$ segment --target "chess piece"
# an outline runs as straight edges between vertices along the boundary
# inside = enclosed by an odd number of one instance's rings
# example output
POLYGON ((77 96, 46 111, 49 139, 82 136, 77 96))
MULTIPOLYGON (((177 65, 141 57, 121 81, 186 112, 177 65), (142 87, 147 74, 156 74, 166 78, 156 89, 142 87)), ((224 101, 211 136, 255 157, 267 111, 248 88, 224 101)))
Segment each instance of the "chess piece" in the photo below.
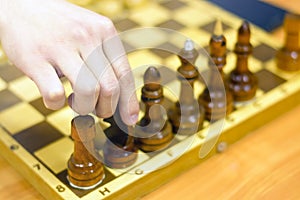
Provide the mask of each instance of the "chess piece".
POLYGON ((255 97, 256 92, 258 85, 257 79, 252 72, 248 69, 248 58, 252 51, 252 46, 250 42, 250 28, 248 22, 244 21, 240 27, 238 31, 237 43, 236 43, 234 51, 237 57, 236 68, 230 73, 229 78, 229 87, 233 95, 235 101, 240 102, 249 100, 255 97))
POLYGON ((128 126, 122 121, 119 113, 119 109, 117 108, 113 116, 104 120, 112 125, 104 131, 106 133, 107 139, 104 145, 103 150, 104 161, 105 165, 111 168, 120 169, 128 167, 135 163, 138 155, 137 152, 138 149, 134 142, 134 129, 132 126, 128 126))
POLYGON ((276 55, 277 67, 283 70, 289 71, 293 71, 300 70, 300 17, 299 15, 287 14, 285 17, 284 23, 285 37, 285 43, 284 47, 279 50, 276 55))
POLYGON ((185 135, 191 135, 195 133, 202 128, 203 123, 204 119, 204 108, 201 106, 199 106, 194 96, 194 82, 199 78, 199 73, 194 64, 198 56, 198 52, 194 47, 193 41, 189 39, 185 41, 184 47, 179 53, 179 58, 181 62, 180 66, 177 70, 178 74, 178 78, 181 84, 180 91, 179 101, 175 103, 175 107, 171 109, 168 113, 169 119, 172 125, 173 132, 185 135))
POLYGON ((73 119, 71 123, 71 136, 74 141, 74 152, 68 161, 68 179, 72 187, 80 189, 91 189, 95 187, 103 181, 105 175, 104 173, 103 164, 100 162, 92 155, 94 150, 94 145, 93 140, 95 136, 95 123, 93 117, 87 115, 85 116, 78 116, 73 119))
POLYGON ((200 105, 203 105, 205 109, 205 116, 207 120, 214 121, 223 118, 227 115, 232 112, 233 108, 233 98, 231 92, 229 91, 227 83, 224 80, 224 74, 223 69, 226 64, 226 39, 223 34, 222 25, 221 21, 218 20, 215 26, 214 31, 209 43, 211 60, 209 60, 210 74, 210 78, 207 86, 199 97, 198 101, 200 105))
POLYGON ((138 136, 137 141, 140 149, 146 152, 150 152, 157 151, 161 150, 167 147, 171 142, 173 138, 172 128, 170 123, 167 119, 166 112, 165 114, 161 105, 163 100, 163 89, 160 83, 161 79, 159 71, 154 67, 149 67, 146 71, 144 75, 144 85, 142 89, 142 100, 145 105, 145 114, 140 121, 136 131, 138 136))

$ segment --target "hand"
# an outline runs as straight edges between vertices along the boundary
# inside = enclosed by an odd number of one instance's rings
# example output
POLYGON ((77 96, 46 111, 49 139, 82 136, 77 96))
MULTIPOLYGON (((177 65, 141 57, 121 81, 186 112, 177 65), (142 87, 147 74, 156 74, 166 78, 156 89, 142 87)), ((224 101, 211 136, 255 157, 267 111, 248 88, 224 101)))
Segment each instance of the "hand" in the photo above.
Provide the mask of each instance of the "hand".
POLYGON ((43 98, 44 104, 51 109, 59 109, 65 104, 65 92, 59 77, 63 75, 67 77, 71 84, 74 92, 69 97, 69 104, 76 112, 83 115, 95 111, 98 116, 105 118, 111 116, 115 109, 119 101, 120 113, 123 120, 126 124, 130 125, 136 122, 139 109, 138 102, 135 92, 134 80, 131 71, 124 49, 111 20, 95 13, 62 0, 50 0, 46 1, 34 0, 0 0, 0 35, 3 49, 11 62, 35 82, 43 98))

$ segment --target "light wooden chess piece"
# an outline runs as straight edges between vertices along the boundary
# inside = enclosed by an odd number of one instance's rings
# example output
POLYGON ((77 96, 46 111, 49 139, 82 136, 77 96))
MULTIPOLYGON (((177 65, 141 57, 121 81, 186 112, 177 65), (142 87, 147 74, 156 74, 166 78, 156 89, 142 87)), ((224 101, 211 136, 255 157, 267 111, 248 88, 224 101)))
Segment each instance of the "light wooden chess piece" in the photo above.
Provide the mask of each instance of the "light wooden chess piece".
POLYGON ((223 69, 226 64, 226 39, 223 34, 222 26, 221 21, 218 20, 215 26, 214 32, 211 38, 209 43, 211 60, 209 61, 210 73, 210 77, 208 85, 198 99, 199 104, 204 106, 205 110, 205 116, 207 120, 214 121, 218 120, 225 117, 227 115, 232 112, 233 108, 233 99, 232 95, 229 90, 227 84, 224 80, 224 74, 223 69))
POLYGON ((148 152, 158 151, 163 149, 167 147, 171 142, 173 138, 172 128, 170 123, 167 119, 166 113, 164 113, 162 109, 163 93, 163 89, 160 83, 161 80, 159 71, 154 67, 149 67, 146 71, 144 75, 144 86, 142 89, 142 100, 145 105, 145 114, 139 123, 139 126, 137 126, 136 131, 138 137, 137 140, 138 145, 143 151, 148 152))
POLYGON ((230 72, 229 79, 229 88, 233 95, 235 102, 241 102, 249 100, 255 97, 258 86, 258 81, 254 74, 249 70, 248 63, 248 59, 251 53, 253 48, 250 42, 250 26, 248 22, 244 21, 240 27, 238 31, 238 36, 234 51, 237 57, 236 66, 234 70, 230 72))
POLYGON ((101 183, 105 176, 104 171, 103 164, 94 157, 90 151, 94 151, 94 145, 93 140, 95 136, 95 124, 94 120, 92 116, 87 115, 85 116, 78 116, 73 119, 71 123, 71 136, 74 141, 74 152, 68 161, 68 179, 71 186, 75 188, 82 189, 91 189, 95 187, 101 183))
POLYGON ((179 53, 179 58, 181 62, 180 66, 177 70, 178 74, 178 78, 180 82, 180 92, 179 101, 175 103, 175 106, 169 110, 168 115, 170 121, 172 125, 173 132, 184 135, 190 135, 194 134, 201 129, 203 124, 204 118, 204 109, 201 104, 200 106, 194 96, 194 82, 199 78, 199 73, 197 69, 194 65, 195 61, 198 57, 198 53, 194 46, 193 40, 186 39, 183 49, 179 53))
POLYGON ((299 15, 287 14, 285 17, 284 23, 285 37, 285 42, 284 47, 280 49, 277 53, 276 57, 277 65, 278 68, 287 71, 295 71, 300 70, 300 17, 299 15))

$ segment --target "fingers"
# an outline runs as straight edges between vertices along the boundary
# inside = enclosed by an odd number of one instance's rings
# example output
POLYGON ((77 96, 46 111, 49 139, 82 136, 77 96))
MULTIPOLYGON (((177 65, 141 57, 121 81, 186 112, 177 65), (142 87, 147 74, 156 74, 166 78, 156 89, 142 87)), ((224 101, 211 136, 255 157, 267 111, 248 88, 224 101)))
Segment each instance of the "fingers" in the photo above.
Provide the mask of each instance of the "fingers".
POLYGON ((43 101, 46 107, 50 109, 56 110, 64 106, 65 100, 65 94, 64 89, 58 76, 57 75, 55 70, 51 64, 47 62, 41 61, 37 62, 31 62, 30 66, 24 66, 24 73, 30 77, 36 84, 43 98, 43 101))
POLYGON ((56 58, 56 65, 58 65, 63 74, 68 78, 72 86, 73 90, 73 94, 69 98, 69 104, 73 110, 79 114, 84 115, 88 114, 94 111, 95 106, 98 99, 99 94, 100 90, 100 87, 97 80, 86 64, 82 59, 77 52, 68 51, 68 53, 60 52, 59 57, 56 58))
POLYGON ((114 36, 104 41, 103 46, 103 50, 105 54, 110 61, 113 68, 115 74, 119 81, 120 91, 120 99, 119 104, 120 114, 124 122, 128 125, 132 125, 136 123, 138 119, 139 108, 139 104, 136 96, 135 85, 133 75, 122 44, 120 38, 115 34, 114 36))
POLYGON ((81 48, 81 53, 82 57, 90 70, 96 78, 100 87, 100 92, 96 106, 96 112, 97 116, 105 118, 110 117, 114 113, 118 103, 120 91, 119 87, 119 83, 111 66, 109 62, 106 58, 102 50, 101 46, 95 48, 87 46, 81 48))

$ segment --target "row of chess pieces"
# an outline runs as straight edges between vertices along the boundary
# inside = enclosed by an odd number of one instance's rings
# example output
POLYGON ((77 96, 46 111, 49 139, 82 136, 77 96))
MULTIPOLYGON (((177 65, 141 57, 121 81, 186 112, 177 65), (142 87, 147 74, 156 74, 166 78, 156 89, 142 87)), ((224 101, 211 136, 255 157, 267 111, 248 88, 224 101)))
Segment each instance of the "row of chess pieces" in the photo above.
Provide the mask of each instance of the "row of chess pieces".
MULTIPOLYGON (((96 132, 94 119, 90 116, 78 116, 72 120, 72 137, 74 141, 75 149, 68 162, 68 180, 73 187, 81 189, 89 189, 94 187, 101 183, 105 176, 103 165, 113 168, 125 168, 131 166, 137 159, 139 149, 145 152, 153 152, 160 151, 168 147, 172 142, 175 134, 188 135, 194 134, 202 128, 203 121, 206 120, 213 122, 225 117, 234 110, 234 102, 248 102, 255 97, 258 86, 258 81, 254 74, 249 70, 248 63, 248 59, 252 52, 252 46, 250 42, 250 27, 248 22, 244 21, 238 30, 237 41, 234 50, 236 57, 236 66, 226 78, 223 69, 226 64, 226 39, 223 34, 221 21, 216 21, 214 32, 209 42, 209 54, 211 58, 208 64, 210 69, 210 76, 206 87, 196 101, 194 94, 194 82, 199 80, 199 73, 194 64, 198 56, 198 52, 194 47, 193 41, 187 39, 178 57, 182 63, 177 70, 177 76, 180 83, 180 93, 179 100, 170 108, 164 113, 163 101, 164 97, 161 82, 161 75, 157 68, 152 66, 148 68, 144 74, 144 84, 142 91, 141 99, 145 106, 144 115, 135 127, 125 125, 122 121, 117 111, 111 119, 105 119, 112 125, 106 133, 107 139, 103 147, 103 155, 102 157, 95 153, 90 153, 96 150, 93 142, 96 132)), ((284 24, 287 29, 286 43, 284 47, 278 51, 276 58, 277 58, 278 68, 287 71, 296 71, 300 69, 300 65, 299 58, 294 56, 295 52, 299 54, 299 45, 290 44, 291 40, 295 42, 295 34, 291 34, 290 23, 291 18, 287 17, 288 21, 284 24)))

